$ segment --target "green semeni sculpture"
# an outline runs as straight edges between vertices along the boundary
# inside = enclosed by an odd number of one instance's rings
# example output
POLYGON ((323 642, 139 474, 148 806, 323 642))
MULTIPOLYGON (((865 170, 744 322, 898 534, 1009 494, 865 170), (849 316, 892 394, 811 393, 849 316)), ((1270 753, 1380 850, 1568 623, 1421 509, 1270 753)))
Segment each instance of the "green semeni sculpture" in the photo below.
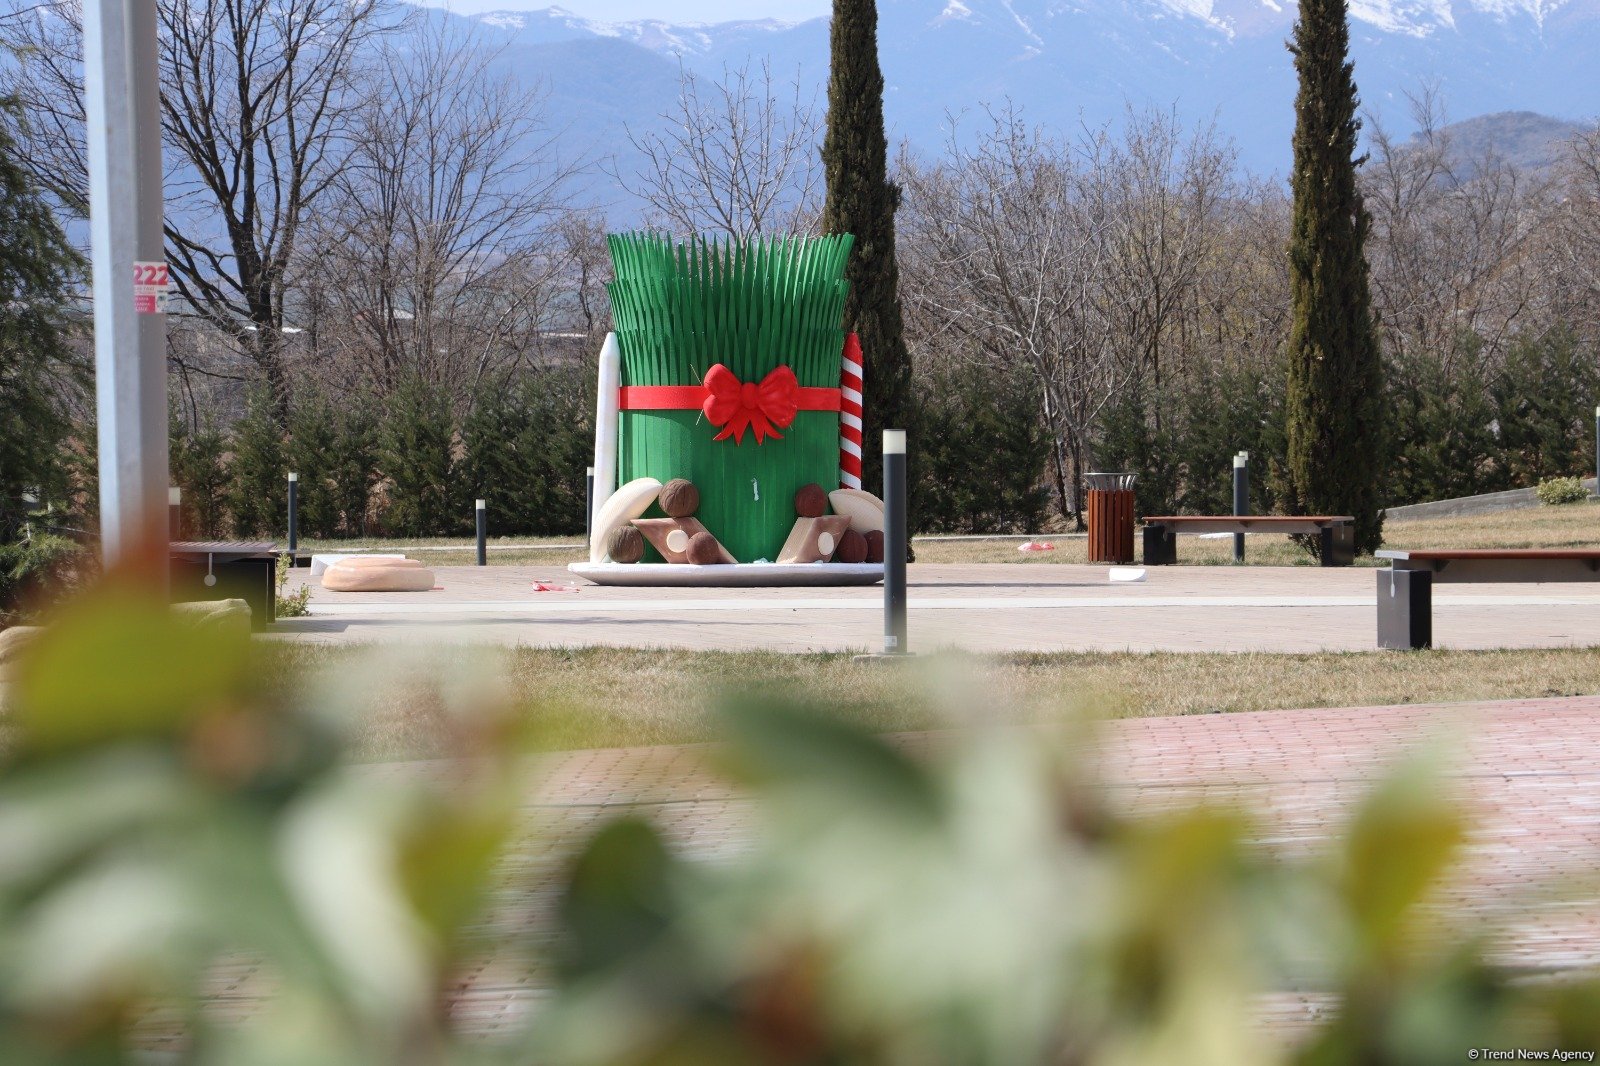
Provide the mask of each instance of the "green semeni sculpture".
POLYGON ((609 286, 620 362, 616 448, 616 481, 688 479, 700 492, 695 517, 739 563, 774 559, 795 525, 795 492, 810 484, 836 489, 841 482, 841 366, 844 343, 845 268, 854 238, 848 235, 735 242, 699 239, 680 242, 652 234, 628 233, 609 237, 616 278, 609 286))

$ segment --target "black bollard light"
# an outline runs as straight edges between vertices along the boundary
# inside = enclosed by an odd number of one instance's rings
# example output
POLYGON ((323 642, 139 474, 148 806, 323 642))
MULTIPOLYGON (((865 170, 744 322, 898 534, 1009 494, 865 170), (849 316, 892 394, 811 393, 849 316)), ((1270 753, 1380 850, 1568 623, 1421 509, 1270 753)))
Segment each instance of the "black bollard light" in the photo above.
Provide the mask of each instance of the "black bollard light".
MULTIPOLYGON (((1233 457, 1233 516, 1241 517, 1249 514, 1248 485, 1248 466, 1249 452, 1241 451, 1233 457)), ((1235 563, 1243 563, 1245 558, 1245 534, 1237 531, 1234 535, 1233 557, 1235 563)))
POLYGON ((486 566, 486 535, 487 531, 486 510, 486 499, 476 499, 476 557, 478 566, 486 566))
POLYGON ((885 615, 884 655, 908 654, 906 578, 906 563, 908 551, 906 506, 907 486, 906 431, 887 429, 883 431, 883 499, 885 506, 884 569, 884 593, 885 615))
POLYGON ((589 466, 586 471, 585 536, 586 541, 592 538, 594 501, 595 467, 589 466))
POLYGON ((181 541, 181 497, 182 491, 180 487, 172 486, 169 490, 168 502, 169 506, 169 541, 174 542, 181 541))
POLYGON ((298 473, 290 472, 287 477, 288 507, 288 550, 291 566, 297 565, 297 545, 298 541, 297 530, 298 504, 298 473))

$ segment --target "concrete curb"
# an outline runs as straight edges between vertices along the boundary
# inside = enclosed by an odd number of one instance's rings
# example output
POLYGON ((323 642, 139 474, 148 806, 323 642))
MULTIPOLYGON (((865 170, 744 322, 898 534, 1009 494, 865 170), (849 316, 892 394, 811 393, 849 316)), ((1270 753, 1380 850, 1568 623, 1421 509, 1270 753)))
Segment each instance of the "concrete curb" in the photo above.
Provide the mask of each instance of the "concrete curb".
MULTIPOLYGON (((1536 507, 1541 505, 1532 487, 1472 496, 1389 508, 1384 511, 1385 520, 1404 521, 1469 516, 1536 507)), ((1596 478, 1583 479, 1583 485, 1593 493, 1596 488, 1596 478)))

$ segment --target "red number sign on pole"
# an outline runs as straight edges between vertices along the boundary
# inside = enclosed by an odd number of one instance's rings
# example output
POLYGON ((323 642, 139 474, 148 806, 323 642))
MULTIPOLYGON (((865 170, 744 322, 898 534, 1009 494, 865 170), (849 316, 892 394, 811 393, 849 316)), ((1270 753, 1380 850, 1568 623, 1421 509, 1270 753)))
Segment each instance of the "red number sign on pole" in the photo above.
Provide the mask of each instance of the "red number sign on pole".
POLYGON ((169 269, 165 262, 138 261, 133 264, 134 300, 136 313, 151 314, 164 313, 166 309, 166 300, 169 287, 169 269))

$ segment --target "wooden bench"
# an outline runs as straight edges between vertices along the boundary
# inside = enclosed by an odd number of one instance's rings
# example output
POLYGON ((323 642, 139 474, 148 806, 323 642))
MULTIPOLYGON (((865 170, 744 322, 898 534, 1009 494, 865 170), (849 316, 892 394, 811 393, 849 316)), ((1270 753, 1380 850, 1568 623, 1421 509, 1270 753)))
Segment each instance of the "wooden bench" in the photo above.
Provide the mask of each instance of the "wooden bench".
POLYGON ((1392 566, 1377 573, 1377 619, 1379 647, 1411 650, 1431 647, 1431 587, 1436 583, 1538 583, 1600 580, 1600 549, 1454 549, 1450 550, 1379 550, 1376 557, 1389 560, 1392 566))
POLYGON ((1264 516, 1149 516, 1144 519, 1143 547, 1145 565, 1166 565, 1176 562, 1176 535, 1180 532, 1228 533, 1269 532, 1288 534, 1319 534, 1319 558, 1322 566, 1350 566, 1354 560, 1354 518, 1350 516, 1264 516))
POLYGON ((244 599, 250 606, 253 628, 260 630, 275 621, 277 547, 269 542, 174 542, 169 545, 173 597, 178 600, 244 599))

